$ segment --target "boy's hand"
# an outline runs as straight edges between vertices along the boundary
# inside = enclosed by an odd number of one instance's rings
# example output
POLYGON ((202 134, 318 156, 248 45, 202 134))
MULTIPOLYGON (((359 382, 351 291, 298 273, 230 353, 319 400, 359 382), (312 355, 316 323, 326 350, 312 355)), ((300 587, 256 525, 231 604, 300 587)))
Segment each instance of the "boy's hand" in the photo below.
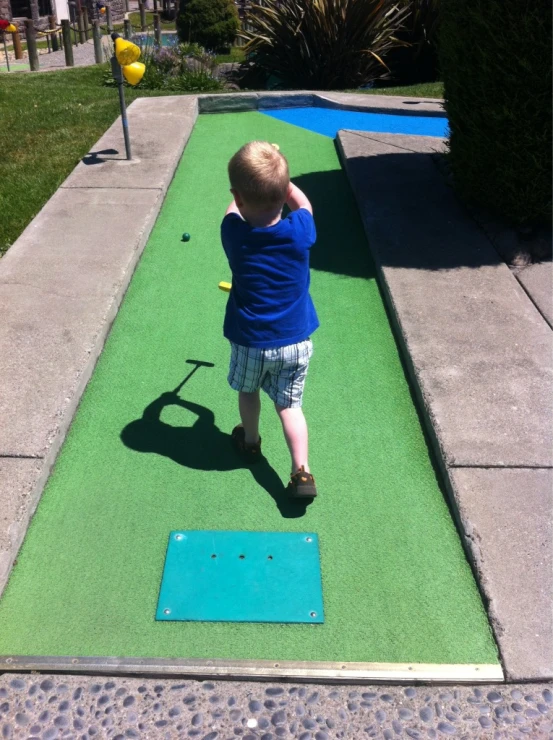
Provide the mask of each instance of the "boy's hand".
POLYGON ((291 211, 293 211, 304 208, 313 214, 313 210, 310 202, 306 195, 294 184, 290 183, 286 202, 291 211))

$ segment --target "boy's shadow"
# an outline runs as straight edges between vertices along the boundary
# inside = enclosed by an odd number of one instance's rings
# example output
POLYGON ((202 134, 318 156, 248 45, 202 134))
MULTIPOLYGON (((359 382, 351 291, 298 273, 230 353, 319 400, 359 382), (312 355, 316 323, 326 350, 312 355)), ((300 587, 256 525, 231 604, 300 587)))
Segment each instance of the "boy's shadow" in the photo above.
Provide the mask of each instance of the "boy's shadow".
POLYGON ((139 452, 154 453, 165 456, 180 465, 199 470, 228 471, 245 468, 249 468, 256 482, 265 489, 274 500, 282 516, 286 518, 296 518, 304 516, 308 503, 290 499, 280 478, 265 458, 253 465, 249 466, 242 462, 233 448, 230 434, 223 432, 216 426, 214 414, 210 409, 195 403, 181 399, 176 391, 164 393, 146 407, 141 418, 131 422, 121 431, 121 439, 127 447, 139 452), (172 426, 162 421, 160 417, 164 408, 171 405, 179 406, 196 414, 197 418, 191 427, 172 426))

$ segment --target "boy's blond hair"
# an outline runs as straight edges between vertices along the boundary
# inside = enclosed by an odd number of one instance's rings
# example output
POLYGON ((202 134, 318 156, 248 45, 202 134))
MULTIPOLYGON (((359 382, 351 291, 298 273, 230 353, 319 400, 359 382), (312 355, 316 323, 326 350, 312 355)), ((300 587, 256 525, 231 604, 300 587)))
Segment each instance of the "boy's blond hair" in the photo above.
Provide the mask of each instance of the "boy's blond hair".
POLYGON ((228 166, 228 170, 231 187, 237 191, 247 204, 255 207, 268 209, 280 207, 286 202, 290 181, 288 164, 286 159, 271 143, 260 141, 252 141, 242 147, 231 159, 228 166))

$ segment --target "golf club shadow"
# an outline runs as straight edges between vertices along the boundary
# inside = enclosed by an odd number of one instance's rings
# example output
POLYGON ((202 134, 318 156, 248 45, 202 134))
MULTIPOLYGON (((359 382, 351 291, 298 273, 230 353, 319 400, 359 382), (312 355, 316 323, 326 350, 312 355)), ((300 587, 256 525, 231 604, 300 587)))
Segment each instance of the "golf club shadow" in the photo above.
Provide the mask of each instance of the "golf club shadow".
MULTIPOLYGON (((308 503, 290 498, 280 477, 265 458, 251 466, 242 462, 233 448, 230 434, 221 431, 216 425, 213 412, 204 406, 180 398, 175 390, 162 394, 145 408, 142 417, 129 423, 121 432, 121 440, 127 447, 138 452, 159 454, 182 466, 198 470, 228 471, 248 468, 257 483, 273 498, 279 511, 284 518, 298 518, 305 515, 308 503), (191 411, 197 418, 192 426, 173 426, 164 422, 160 418, 164 408, 172 405, 191 411)), ((182 388, 183 382, 178 388, 182 388)))
POLYGON ((104 155, 115 155, 119 154, 118 150, 112 148, 94 152, 90 152, 84 156, 82 160, 83 164, 88 165, 93 165, 100 164, 106 161, 116 159, 114 156, 108 157, 104 155))

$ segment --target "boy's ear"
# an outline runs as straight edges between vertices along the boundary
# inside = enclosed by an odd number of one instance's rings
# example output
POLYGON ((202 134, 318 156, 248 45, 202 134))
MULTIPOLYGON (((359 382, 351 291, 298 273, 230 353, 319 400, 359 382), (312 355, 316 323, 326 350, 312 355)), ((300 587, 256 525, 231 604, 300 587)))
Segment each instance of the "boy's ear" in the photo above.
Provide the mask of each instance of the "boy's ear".
POLYGON ((240 207, 243 205, 243 201, 239 193, 235 188, 231 188, 230 191, 231 192, 238 207, 240 207))

